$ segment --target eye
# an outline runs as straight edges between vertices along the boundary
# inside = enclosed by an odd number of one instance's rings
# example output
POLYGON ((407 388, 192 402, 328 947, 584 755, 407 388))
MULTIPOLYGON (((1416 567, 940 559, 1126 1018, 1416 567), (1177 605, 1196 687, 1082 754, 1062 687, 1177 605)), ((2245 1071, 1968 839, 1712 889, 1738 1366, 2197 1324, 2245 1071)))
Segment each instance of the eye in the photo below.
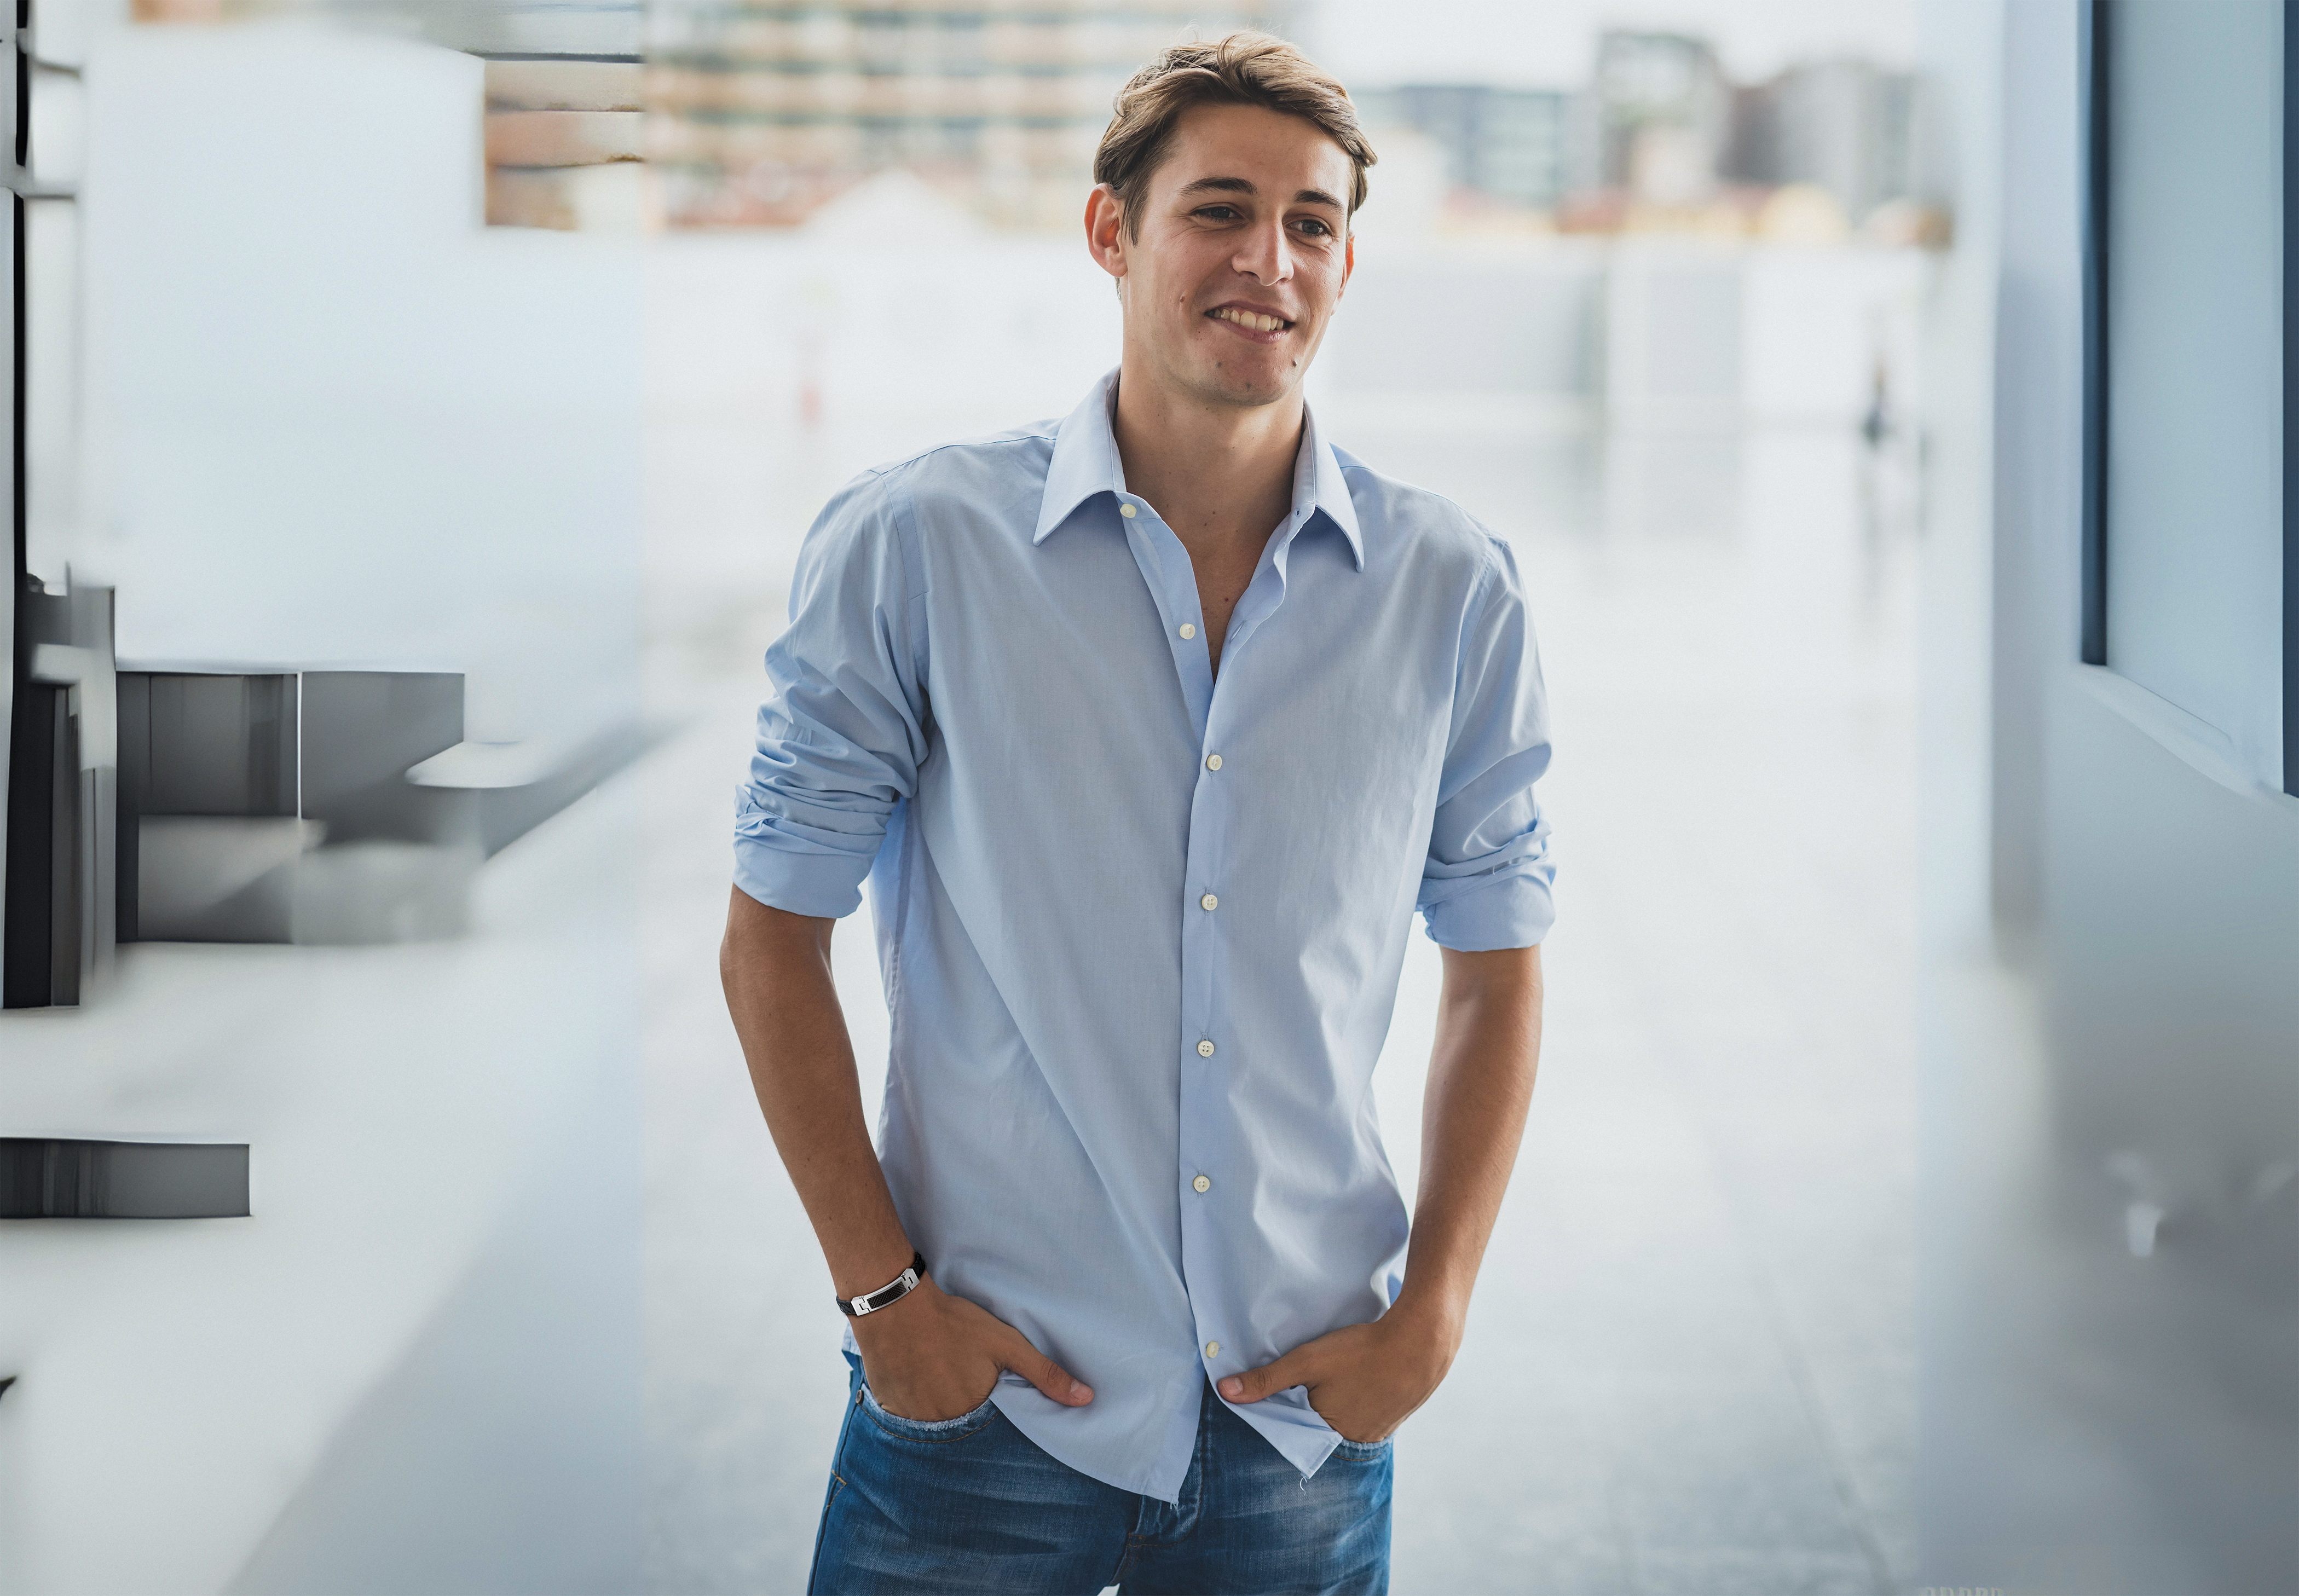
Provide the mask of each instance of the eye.
POLYGON ((1241 214, 1234 207, 1225 204, 1213 204, 1199 208, 1193 214, 1211 220, 1226 220, 1237 219, 1241 214))
POLYGON ((1332 229, 1329 224, 1318 218, 1303 218, 1298 225, 1306 229, 1314 229, 1312 237, 1325 237, 1332 236, 1332 229))

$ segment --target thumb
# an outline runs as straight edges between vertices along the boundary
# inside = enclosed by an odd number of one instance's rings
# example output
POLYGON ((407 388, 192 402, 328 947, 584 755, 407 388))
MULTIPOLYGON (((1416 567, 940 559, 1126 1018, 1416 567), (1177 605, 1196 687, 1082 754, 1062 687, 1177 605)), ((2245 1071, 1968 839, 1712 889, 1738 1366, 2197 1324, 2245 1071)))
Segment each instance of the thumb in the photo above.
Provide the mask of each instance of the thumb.
POLYGON ((1224 1377, 1217 1384, 1218 1392, 1231 1402, 1251 1403, 1293 1386, 1310 1384, 1305 1349, 1297 1349, 1266 1365, 1242 1373, 1224 1377))
POLYGON ((1065 1406, 1078 1407, 1091 1402, 1094 1394, 1090 1387, 1075 1378, 1033 1346, 1018 1332, 1010 1332, 1010 1340, 1001 1351, 1001 1367, 1021 1376, 1050 1399, 1065 1406))

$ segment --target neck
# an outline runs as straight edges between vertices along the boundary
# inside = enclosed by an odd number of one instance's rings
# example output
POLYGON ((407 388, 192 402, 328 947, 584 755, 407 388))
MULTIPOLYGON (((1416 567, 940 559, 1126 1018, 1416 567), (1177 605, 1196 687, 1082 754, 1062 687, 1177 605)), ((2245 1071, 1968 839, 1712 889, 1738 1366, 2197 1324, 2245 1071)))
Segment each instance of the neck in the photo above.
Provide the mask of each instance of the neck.
POLYGON ((1242 540, 1257 552, 1291 507, 1294 470, 1303 427, 1304 403, 1298 391, 1266 405, 1242 406, 1213 403, 1158 381, 1148 364, 1129 350, 1123 363, 1113 428, 1128 489, 1146 499, 1192 553, 1242 540))

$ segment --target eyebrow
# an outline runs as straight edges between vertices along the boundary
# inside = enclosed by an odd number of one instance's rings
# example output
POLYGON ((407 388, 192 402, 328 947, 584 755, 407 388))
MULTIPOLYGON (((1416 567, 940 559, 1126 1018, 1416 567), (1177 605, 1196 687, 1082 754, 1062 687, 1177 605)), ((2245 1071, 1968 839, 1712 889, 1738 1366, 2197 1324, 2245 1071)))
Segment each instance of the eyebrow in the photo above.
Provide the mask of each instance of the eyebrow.
MULTIPOLYGON (((1258 191, 1249 180, 1234 177, 1209 177, 1197 179, 1183 186, 1178 194, 1183 196, 1207 192, 1233 193, 1253 195, 1258 191)), ((1321 190, 1305 188, 1296 192, 1294 203, 1324 205, 1338 211, 1346 209, 1339 200, 1321 190)))

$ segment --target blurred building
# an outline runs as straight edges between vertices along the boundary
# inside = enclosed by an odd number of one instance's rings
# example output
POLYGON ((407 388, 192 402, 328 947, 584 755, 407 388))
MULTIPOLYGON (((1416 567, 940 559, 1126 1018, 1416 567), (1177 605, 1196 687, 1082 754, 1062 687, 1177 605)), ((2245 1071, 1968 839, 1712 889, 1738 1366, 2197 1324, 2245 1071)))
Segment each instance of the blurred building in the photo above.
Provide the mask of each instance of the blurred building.
POLYGON ((1364 89, 1357 96, 1374 129, 1409 129, 1442 151, 1446 194, 1440 208, 1447 223, 1487 226, 1497 210, 1575 233, 1687 232, 1801 243, 1844 242, 1856 229, 1876 242, 1939 244, 1946 219, 1913 203, 1914 81, 1912 74, 1848 58, 1796 66, 1759 85, 1731 84, 1710 40, 1689 34, 1614 29, 1601 35, 1592 81, 1581 90, 1514 88, 1485 84, 1403 85, 1364 89))
POLYGON ((1733 94, 1711 42, 1689 35, 1615 29, 1601 35, 1594 79, 1584 100, 1573 187, 1635 190, 1664 205, 1689 203, 1703 198, 1719 176, 1732 128, 1733 94))
POLYGON ((1740 88, 1734 96, 1733 135, 1725 170, 1737 179, 1768 186, 1811 184, 1830 194, 1855 224, 1882 204, 1911 194, 1914 88, 1913 74, 1889 71, 1864 61, 1839 60, 1791 67, 1764 84, 1740 88))
POLYGON ((675 0, 652 11, 649 45, 650 156, 657 172, 665 219, 674 227, 793 224, 872 173, 903 167, 999 225, 1060 225, 1075 221, 1116 89, 1156 51, 1177 40, 1252 27, 1282 33, 1291 9, 1282 0, 1233 0, 1208 10, 1183 0, 975 0, 971 4, 909 4, 871 0, 753 4, 734 0, 675 0))
POLYGON ((1453 187, 1510 204, 1542 211, 1552 209, 1564 190, 1573 96, 1563 91, 1509 88, 1488 85, 1407 85, 1371 90, 1356 96, 1368 128, 1406 127, 1435 139, 1445 154, 1447 179, 1453 187))

